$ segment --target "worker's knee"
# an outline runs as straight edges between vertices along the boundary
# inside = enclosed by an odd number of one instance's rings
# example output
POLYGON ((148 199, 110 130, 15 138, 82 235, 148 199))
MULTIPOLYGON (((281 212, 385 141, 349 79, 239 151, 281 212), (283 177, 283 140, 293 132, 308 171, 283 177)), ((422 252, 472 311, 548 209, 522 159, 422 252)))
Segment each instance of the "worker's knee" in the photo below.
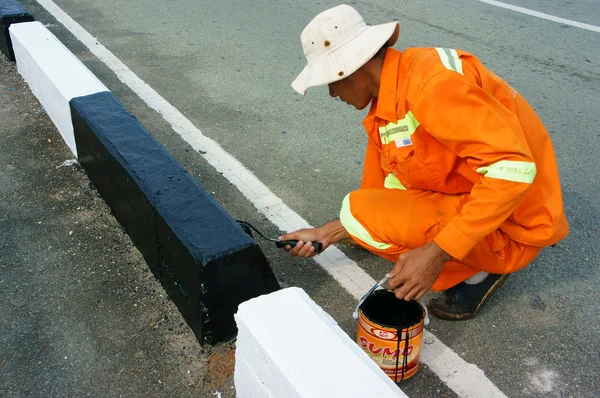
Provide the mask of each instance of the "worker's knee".
POLYGON ((352 192, 345 196, 342 202, 340 213, 339 217, 342 224, 348 232, 352 233, 352 230, 356 228, 355 224, 358 222, 357 215, 361 213, 356 210, 362 209, 363 204, 360 198, 360 190, 352 192))
POLYGON ((365 197, 368 196, 367 190, 356 190, 346 195, 342 202, 341 212, 350 212, 353 214, 360 214, 364 212, 365 205, 369 200, 365 197))
POLYGON ((343 200, 340 213, 340 220, 345 229, 355 240, 368 249, 377 251, 386 250, 394 245, 390 242, 381 241, 380 235, 380 231, 374 227, 373 223, 369 215, 371 210, 363 197, 363 193, 359 190, 348 194, 343 200))
POLYGON ((374 218, 373 215, 377 213, 385 213, 385 208, 391 209, 390 204, 386 201, 382 201, 382 198, 377 196, 377 192, 373 192, 373 190, 364 189, 359 189, 350 193, 343 199, 340 212, 340 219, 342 223, 348 230, 348 227, 357 222, 365 226, 372 224, 374 218))

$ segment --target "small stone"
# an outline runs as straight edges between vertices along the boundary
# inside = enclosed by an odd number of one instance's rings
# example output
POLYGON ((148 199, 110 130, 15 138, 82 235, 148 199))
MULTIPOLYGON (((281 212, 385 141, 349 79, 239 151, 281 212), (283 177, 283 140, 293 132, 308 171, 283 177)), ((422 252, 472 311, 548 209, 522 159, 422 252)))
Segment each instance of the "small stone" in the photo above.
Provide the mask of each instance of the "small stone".
POLYGON ((531 308, 537 310, 541 311, 545 311, 546 307, 546 305, 542 299, 537 295, 531 298, 530 303, 531 308))
POLYGON ((9 304, 15 307, 20 308, 26 305, 26 304, 23 300, 15 299, 11 299, 9 302, 9 304))

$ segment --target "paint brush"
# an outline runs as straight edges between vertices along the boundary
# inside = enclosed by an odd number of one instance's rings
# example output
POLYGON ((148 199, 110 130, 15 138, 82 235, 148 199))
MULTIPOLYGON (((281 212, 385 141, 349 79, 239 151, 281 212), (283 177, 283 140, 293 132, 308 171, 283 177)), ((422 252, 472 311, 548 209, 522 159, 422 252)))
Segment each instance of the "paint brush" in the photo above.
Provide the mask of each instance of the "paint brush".
MULTIPOLYGON (((274 242, 277 248, 283 248, 288 245, 293 248, 298 242, 298 240, 281 240, 267 237, 260 232, 259 230, 249 223, 241 220, 236 220, 244 230, 247 233, 252 236, 251 230, 254 230, 260 236, 264 239, 268 241, 274 242)), ((312 242, 312 246, 314 247, 316 253, 321 253, 323 247, 322 243, 318 242, 312 242)))

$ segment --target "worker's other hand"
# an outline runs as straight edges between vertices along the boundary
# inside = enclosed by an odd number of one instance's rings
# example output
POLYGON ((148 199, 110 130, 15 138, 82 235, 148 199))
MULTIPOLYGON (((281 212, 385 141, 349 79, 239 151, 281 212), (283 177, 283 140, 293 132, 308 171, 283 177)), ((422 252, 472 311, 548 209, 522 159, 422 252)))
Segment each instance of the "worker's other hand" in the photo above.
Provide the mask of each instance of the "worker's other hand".
POLYGON ((389 285, 394 291, 396 298, 408 301, 414 298, 419 299, 430 289, 440 273, 444 264, 452 258, 432 241, 428 244, 420 248, 414 249, 400 255, 392 271, 385 276, 389 278, 389 285))
POLYGON ((278 240, 298 240, 298 243, 293 248, 289 245, 284 247, 284 250, 288 252, 293 256, 306 257, 311 257, 318 254, 312 245, 312 242, 321 242, 324 251, 330 244, 327 239, 322 228, 306 228, 308 229, 303 229, 280 236, 278 240))

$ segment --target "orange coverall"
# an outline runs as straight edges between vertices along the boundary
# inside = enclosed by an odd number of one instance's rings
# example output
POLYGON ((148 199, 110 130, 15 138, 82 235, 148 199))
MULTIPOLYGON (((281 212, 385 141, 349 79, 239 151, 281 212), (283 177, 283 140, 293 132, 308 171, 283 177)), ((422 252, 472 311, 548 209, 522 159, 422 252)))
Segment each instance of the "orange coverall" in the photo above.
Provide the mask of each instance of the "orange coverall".
POLYGON ((447 289, 481 271, 499 274, 514 272, 528 265, 543 247, 556 243, 568 234, 568 225, 564 212, 558 170, 550 137, 541 121, 526 100, 472 55, 461 51, 437 48, 413 48, 402 51, 387 49, 381 75, 379 96, 372 101, 370 110, 363 122, 369 138, 364 165, 361 188, 349 194, 344 200, 340 214, 342 224, 356 242, 378 255, 395 262, 401 253, 424 245, 432 240, 453 257, 443 268, 432 289, 436 291, 447 289))

